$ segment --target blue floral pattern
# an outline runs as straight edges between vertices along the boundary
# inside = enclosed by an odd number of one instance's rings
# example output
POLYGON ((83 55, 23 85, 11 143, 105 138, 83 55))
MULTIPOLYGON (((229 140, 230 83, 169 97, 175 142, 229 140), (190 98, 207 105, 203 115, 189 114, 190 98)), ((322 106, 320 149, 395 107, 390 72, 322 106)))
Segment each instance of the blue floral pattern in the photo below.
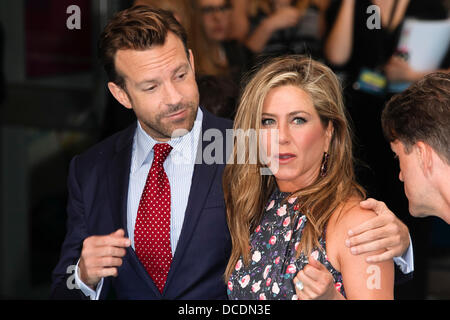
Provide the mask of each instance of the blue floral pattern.
MULTIPOLYGON (((228 296, 230 300, 297 300, 293 279, 299 271, 303 269, 308 263, 308 257, 302 253, 299 258, 296 258, 296 251, 300 241, 303 230, 307 222, 306 216, 299 212, 296 203, 296 198, 288 198, 290 194, 276 190, 269 199, 261 223, 250 236, 251 250, 250 254, 251 260, 248 266, 244 265, 241 255, 228 282, 228 296)), ((333 277, 336 289, 345 297, 345 293, 341 275, 331 264, 327 259, 325 237, 321 236, 319 242, 322 248, 316 248, 311 254, 329 270, 333 277)))

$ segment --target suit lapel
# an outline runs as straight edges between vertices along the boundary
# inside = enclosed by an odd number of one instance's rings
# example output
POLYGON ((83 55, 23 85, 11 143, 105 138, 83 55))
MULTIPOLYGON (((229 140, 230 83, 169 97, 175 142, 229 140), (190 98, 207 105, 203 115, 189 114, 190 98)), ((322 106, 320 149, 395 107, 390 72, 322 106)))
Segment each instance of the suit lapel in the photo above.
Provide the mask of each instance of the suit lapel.
POLYGON ((109 192, 112 218, 114 222, 115 230, 121 228, 125 230, 125 236, 128 236, 127 225, 127 202, 128 194, 129 176, 131 160, 132 145, 135 128, 136 126, 128 128, 121 137, 117 141, 114 155, 109 163, 109 166, 107 172, 107 185, 109 192))
POLYGON ((172 279, 176 273, 191 238, 202 212, 203 207, 206 200, 218 166, 216 164, 208 165, 203 163, 203 151, 207 144, 202 139, 203 133, 211 127, 207 126, 212 123, 208 120, 209 116, 203 109, 202 133, 199 139, 197 150, 197 158, 196 163, 194 166, 193 176, 183 224, 180 236, 169 272, 164 291, 164 293, 169 286, 172 279))
MULTIPOLYGON (((107 174, 107 179, 111 208, 112 218, 114 222, 115 230, 122 228, 125 232, 125 237, 129 237, 127 226, 127 206, 128 198, 129 178, 131 163, 133 139, 136 128, 136 124, 125 131, 122 137, 118 139, 116 146, 116 152, 111 160, 107 174)), ((161 296, 159 291, 143 266, 132 247, 127 247, 128 260, 130 264, 141 278, 152 290, 156 296, 161 296)))

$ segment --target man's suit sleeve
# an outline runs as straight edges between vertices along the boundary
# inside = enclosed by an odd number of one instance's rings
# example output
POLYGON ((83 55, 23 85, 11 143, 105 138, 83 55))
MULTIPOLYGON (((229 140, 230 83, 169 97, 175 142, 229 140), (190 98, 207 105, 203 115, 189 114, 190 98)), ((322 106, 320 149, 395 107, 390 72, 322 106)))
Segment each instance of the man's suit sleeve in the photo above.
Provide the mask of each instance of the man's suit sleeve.
POLYGON ((77 156, 71 160, 68 179, 68 192, 69 190, 67 209, 67 233, 61 249, 60 259, 52 274, 52 279, 51 298, 56 299, 90 299, 81 292, 75 282, 74 271, 81 254, 82 243, 88 236, 84 213, 83 199, 80 185, 77 179, 77 156))

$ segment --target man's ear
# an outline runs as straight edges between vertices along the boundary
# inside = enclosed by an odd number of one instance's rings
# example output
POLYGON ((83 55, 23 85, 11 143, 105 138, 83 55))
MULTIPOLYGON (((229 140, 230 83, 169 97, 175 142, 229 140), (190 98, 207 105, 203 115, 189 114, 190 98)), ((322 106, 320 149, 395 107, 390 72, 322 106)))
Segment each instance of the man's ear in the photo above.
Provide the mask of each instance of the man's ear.
POLYGON ((421 141, 418 141, 414 146, 418 159, 420 166, 423 171, 425 176, 426 176, 432 173, 433 165, 433 152, 432 148, 428 144, 421 141))
POLYGON ((108 82, 108 86, 109 90, 116 100, 128 109, 132 109, 132 105, 129 97, 127 93, 124 89, 120 87, 116 84, 112 82, 108 82))
POLYGON ((189 54, 189 61, 193 72, 195 75, 195 67, 194 60, 194 56, 191 49, 188 50, 189 54))

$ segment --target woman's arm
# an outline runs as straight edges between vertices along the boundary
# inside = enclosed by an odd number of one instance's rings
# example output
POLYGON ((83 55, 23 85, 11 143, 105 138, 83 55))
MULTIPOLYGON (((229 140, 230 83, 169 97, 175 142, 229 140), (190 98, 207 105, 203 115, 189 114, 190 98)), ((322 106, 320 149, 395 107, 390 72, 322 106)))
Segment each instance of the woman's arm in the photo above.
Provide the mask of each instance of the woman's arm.
POLYGON ((375 212, 363 209, 355 202, 350 209, 344 209, 342 214, 335 214, 330 220, 327 231, 327 253, 330 260, 334 267, 341 272, 345 289, 347 299, 393 299, 394 275, 394 268, 392 260, 378 263, 367 263, 366 258, 374 252, 360 255, 353 255, 350 250, 345 244, 347 236, 347 231, 360 224, 376 216, 375 212))
POLYGON ((235 0, 231 0, 232 8, 231 21, 230 25, 231 29, 230 33, 230 37, 244 43, 250 28, 249 24, 248 13, 248 9, 249 1, 235 0))
POLYGON ((260 53, 264 49, 266 45, 273 33, 277 30, 286 28, 294 26, 298 23, 300 16, 300 11, 294 7, 288 6, 279 9, 275 12, 266 18, 262 20, 260 24, 256 28, 249 36, 245 44, 252 52, 256 53, 260 53))
POLYGON ((333 26, 325 42, 324 49, 324 53, 329 62, 335 65, 343 65, 349 61, 352 52, 353 44, 354 11, 355 9, 355 0, 342 0, 341 6, 338 12, 338 14, 333 26))

